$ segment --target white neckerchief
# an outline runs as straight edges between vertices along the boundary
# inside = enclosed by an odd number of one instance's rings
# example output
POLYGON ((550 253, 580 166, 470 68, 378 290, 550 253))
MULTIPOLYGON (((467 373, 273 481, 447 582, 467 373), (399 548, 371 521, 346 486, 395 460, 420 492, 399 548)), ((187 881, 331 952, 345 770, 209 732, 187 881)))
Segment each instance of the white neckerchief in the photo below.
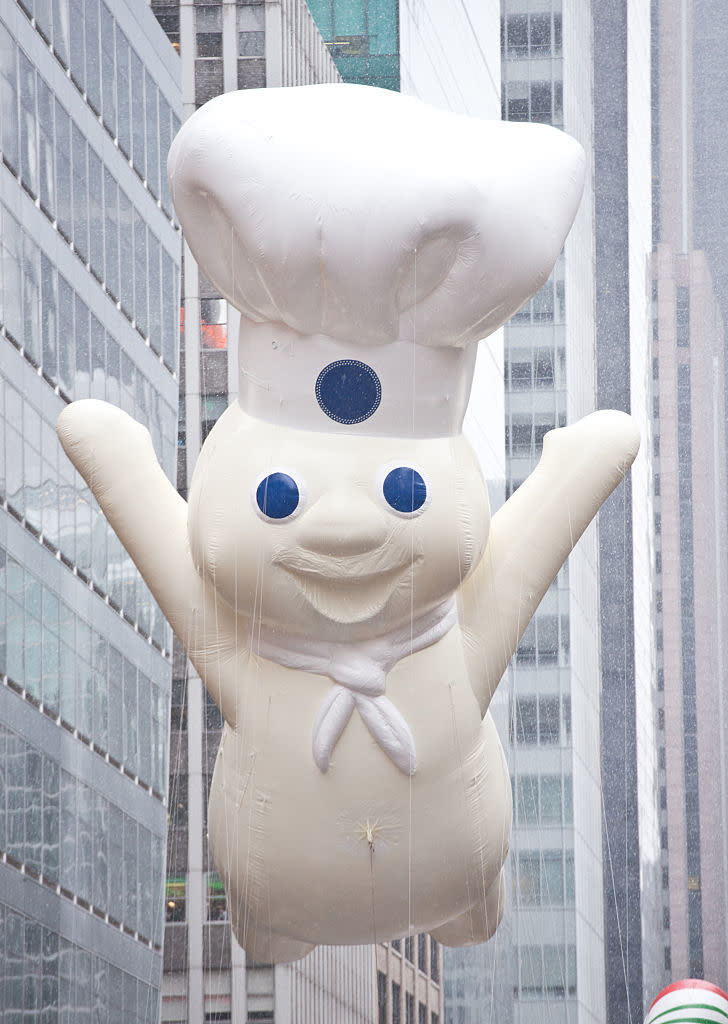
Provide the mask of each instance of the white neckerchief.
POLYGON ((404 774, 413 775, 416 767, 416 754, 413 736, 404 717, 384 694, 387 674, 400 659, 434 644, 448 632, 458 620, 455 599, 450 600, 405 626, 367 641, 355 643, 318 642, 303 636, 281 633, 262 624, 256 635, 255 653, 284 666, 327 676, 336 684, 321 704, 313 728, 313 758, 322 773, 328 770, 332 751, 356 707, 363 721, 378 744, 404 774))

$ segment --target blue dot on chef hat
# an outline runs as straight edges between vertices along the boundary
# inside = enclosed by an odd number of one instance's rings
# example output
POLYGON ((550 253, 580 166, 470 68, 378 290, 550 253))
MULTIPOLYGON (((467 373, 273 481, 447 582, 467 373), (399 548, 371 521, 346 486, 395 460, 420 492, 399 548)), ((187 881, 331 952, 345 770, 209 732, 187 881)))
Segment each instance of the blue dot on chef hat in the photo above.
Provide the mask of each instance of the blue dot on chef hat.
POLYGON ((363 422, 371 417, 379 406, 382 394, 381 384, 378 376, 372 367, 361 361, 352 359, 342 359, 330 363, 321 370, 316 381, 315 390, 317 401, 322 410, 330 419, 342 424, 351 425, 363 422))

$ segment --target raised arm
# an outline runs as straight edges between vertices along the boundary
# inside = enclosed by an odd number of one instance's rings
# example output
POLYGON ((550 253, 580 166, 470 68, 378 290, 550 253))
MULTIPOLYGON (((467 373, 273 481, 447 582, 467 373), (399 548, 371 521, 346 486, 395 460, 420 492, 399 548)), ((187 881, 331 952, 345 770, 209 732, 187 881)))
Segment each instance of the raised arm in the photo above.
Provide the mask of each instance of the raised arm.
POLYGON ((230 675, 241 652, 237 617, 199 576, 190 554, 187 530, 187 505, 159 466, 147 429, 116 407, 102 401, 86 400, 72 403, 60 415, 56 429, 66 454, 89 486, 106 517, 139 570, 206 685, 228 721, 234 725, 234 685, 230 675))
POLYGON ((493 518, 484 560, 461 589, 460 612, 476 694, 484 712, 531 617, 566 558, 605 500, 622 480, 637 454, 640 438, 633 418, 618 411, 599 411, 570 426, 552 431, 545 436, 542 457, 537 467, 493 518))

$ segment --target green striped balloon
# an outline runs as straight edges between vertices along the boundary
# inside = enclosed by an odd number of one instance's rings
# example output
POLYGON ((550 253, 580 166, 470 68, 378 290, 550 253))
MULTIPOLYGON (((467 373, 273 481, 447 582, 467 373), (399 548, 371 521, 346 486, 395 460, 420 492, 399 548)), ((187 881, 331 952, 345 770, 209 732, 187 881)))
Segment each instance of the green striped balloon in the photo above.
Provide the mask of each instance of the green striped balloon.
POLYGON ((645 1020, 645 1024, 728 1024, 728 997, 719 987, 698 979, 686 979, 672 984, 663 990, 652 1004, 645 1020))

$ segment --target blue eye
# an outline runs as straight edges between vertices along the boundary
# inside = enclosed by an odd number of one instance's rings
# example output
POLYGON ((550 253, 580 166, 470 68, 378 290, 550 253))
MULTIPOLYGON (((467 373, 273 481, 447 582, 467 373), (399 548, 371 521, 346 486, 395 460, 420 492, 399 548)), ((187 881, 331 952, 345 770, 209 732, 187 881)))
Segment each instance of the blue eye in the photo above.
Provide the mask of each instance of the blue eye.
POLYGON ((383 482, 383 495, 388 504, 397 512, 404 514, 411 514, 421 509, 427 499, 427 489, 424 479, 418 471, 409 467, 397 467, 389 472, 383 482))
POLYGON ((275 520, 282 520, 292 515, 298 507, 300 498, 299 488, 295 480, 288 474, 281 472, 274 472, 263 479, 258 486, 256 492, 256 501, 260 510, 267 518, 275 520))

